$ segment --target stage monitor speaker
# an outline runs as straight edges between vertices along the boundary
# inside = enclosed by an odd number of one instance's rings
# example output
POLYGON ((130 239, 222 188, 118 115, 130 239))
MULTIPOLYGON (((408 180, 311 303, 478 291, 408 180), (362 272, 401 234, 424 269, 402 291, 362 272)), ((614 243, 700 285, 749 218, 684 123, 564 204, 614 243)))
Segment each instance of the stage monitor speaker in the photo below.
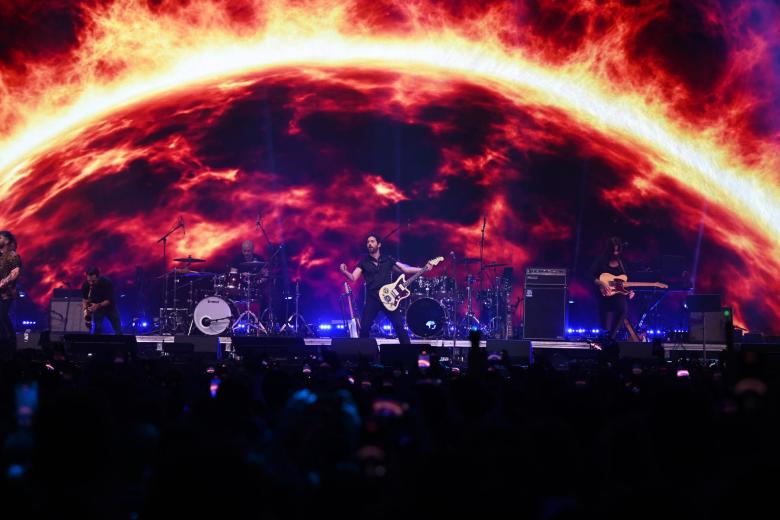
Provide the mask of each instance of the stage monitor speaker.
POLYGON ((282 359, 287 360, 302 359, 317 354, 317 349, 306 345, 304 339, 300 337, 246 337, 238 336, 232 338, 231 342, 234 353, 244 359, 282 359))
POLYGON ((50 330, 54 332, 89 332, 84 322, 82 303, 82 296, 80 291, 68 290, 55 290, 54 295, 50 301, 50 330))
MULTIPOLYGON (((219 336, 210 336, 193 335, 189 336, 175 336, 173 344, 190 344, 193 348, 193 353, 199 354, 202 359, 205 356, 214 358, 218 360, 222 359, 223 351, 223 346, 219 341, 219 336)), ((175 351, 176 347, 170 347, 171 343, 163 343, 163 351, 167 352, 170 350, 175 351)))
POLYGON ((330 349, 341 357, 346 359, 351 358, 364 358, 372 362, 379 360, 379 349, 375 338, 333 338, 331 344, 330 349))
POLYGON ((664 349, 663 344, 659 341, 655 342, 618 342, 620 359, 637 360, 656 360, 664 358, 664 349))
POLYGON ((489 352, 500 352, 506 350, 509 355, 511 361, 530 361, 532 354, 532 346, 530 341, 524 340, 510 340, 488 339, 486 342, 486 350, 489 352))
POLYGON ((426 344, 384 344, 380 346, 379 356, 381 364, 388 367, 401 367, 405 369, 413 369, 418 367, 419 357, 422 350, 430 351, 430 345, 426 344))
POLYGON ((113 362, 117 356, 126 357, 135 357, 138 351, 136 339, 134 335, 96 335, 81 333, 64 335, 65 352, 78 360, 96 359, 106 361, 113 362))
POLYGON ((535 286, 527 285, 524 292, 523 315, 523 338, 528 339, 540 339, 561 340, 565 339, 567 298, 567 290, 565 286, 535 286))

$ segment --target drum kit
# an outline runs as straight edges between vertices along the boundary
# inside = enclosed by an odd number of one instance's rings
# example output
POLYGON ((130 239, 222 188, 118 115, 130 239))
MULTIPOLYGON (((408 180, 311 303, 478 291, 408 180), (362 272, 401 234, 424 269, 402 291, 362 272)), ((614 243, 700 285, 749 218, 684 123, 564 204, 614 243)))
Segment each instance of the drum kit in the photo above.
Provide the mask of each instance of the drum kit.
POLYGON ((272 302, 273 289, 279 276, 269 272, 269 263, 255 260, 239 263, 239 269, 233 268, 224 273, 194 271, 193 266, 206 260, 189 257, 173 259, 182 266, 177 267, 161 276, 165 285, 164 298, 165 304, 160 310, 159 334, 191 334, 196 331, 206 335, 269 335, 277 330, 272 302), (267 306, 260 312, 264 300, 267 306))
MULTIPOLYGON (((477 273, 466 275, 462 284, 458 285, 457 269, 450 275, 431 277, 420 277, 410 286, 413 293, 405 310, 407 328, 413 336, 423 339, 434 339, 467 338, 471 330, 480 329, 485 337, 506 339, 512 336, 512 315, 516 306, 509 303, 512 286, 512 270, 507 264, 492 262, 482 264, 477 273), (498 276, 497 268, 504 268, 503 272, 498 276), (479 308, 479 318, 475 312, 479 308), (474 305, 475 299, 478 305, 474 305)), ((480 258, 455 258, 453 254, 454 265, 468 266, 480 263, 480 258)))

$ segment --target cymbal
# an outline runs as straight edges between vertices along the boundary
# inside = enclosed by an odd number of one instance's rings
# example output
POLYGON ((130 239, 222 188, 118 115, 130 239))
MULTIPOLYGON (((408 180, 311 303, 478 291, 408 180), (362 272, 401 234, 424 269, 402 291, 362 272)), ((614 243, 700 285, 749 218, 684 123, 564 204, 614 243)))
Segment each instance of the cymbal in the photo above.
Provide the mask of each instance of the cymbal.
POLYGON ((461 264, 467 264, 478 263, 480 262, 479 258, 465 257, 461 258, 457 258, 456 263, 461 264))
POLYGON ((483 265, 484 270, 485 269, 490 268, 502 267, 510 265, 506 263, 500 263, 494 262, 492 263, 488 263, 483 265))
POLYGON ((176 258, 173 260, 177 262, 188 263, 201 263, 207 261, 203 259, 193 258, 191 255, 186 258, 176 258))
POLYGON ((244 262, 240 263, 239 266, 244 267, 258 267, 263 266, 268 264, 268 262, 255 260, 251 260, 253 261, 244 262))

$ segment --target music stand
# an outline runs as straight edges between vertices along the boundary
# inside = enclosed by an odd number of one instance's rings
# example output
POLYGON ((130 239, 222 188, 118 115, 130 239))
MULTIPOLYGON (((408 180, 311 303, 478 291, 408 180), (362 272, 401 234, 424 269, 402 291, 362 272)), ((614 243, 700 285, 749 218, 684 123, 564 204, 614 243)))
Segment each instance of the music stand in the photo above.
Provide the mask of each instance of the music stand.
MULTIPOLYGON (((706 350, 707 336, 706 319, 707 313, 717 312, 721 312, 722 307, 720 294, 699 294, 697 295, 688 295, 686 298, 686 307, 689 313, 696 312, 702 314, 702 332, 703 354, 703 358, 705 365, 707 362, 707 354, 706 350)), ((690 334, 690 326, 689 331, 690 334)))

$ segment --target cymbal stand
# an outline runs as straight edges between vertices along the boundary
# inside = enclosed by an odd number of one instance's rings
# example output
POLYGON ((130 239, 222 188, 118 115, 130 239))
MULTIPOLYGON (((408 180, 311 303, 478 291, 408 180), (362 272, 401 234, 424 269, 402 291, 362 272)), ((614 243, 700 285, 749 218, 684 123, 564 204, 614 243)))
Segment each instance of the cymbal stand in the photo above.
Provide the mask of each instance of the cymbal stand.
POLYGON ((464 337, 468 337, 470 329, 474 326, 479 327, 482 325, 473 312, 472 303, 472 285, 474 282, 474 277, 468 274, 467 279, 466 295, 467 293, 467 312, 466 314, 458 325, 457 329, 457 333, 461 333, 462 328, 464 337), (465 330, 463 328, 465 324, 465 330))
POLYGON ((244 321, 248 333, 250 327, 254 326, 256 330, 256 335, 259 336, 261 331, 267 335, 268 333, 258 316, 251 311, 252 293, 252 286, 251 277, 247 277, 246 300, 246 310, 241 313, 236 319, 230 331, 234 334, 241 324, 244 321))
POLYGON ((299 312, 299 301, 300 295, 299 280, 297 280, 295 284, 295 312, 289 317, 287 319, 285 323, 282 327, 279 332, 282 333, 288 328, 294 331, 294 335, 299 336, 299 321, 302 321, 303 325, 306 330, 306 334, 313 335, 311 329, 303 316, 299 312))
POLYGON ((164 310, 161 314, 160 319, 160 328, 159 333, 162 335, 166 333, 166 324, 168 316, 168 279, 169 273, 167 267, 167 241, 169 236, 179 228, 184 228, 183 222, 180 218, 175 225, 159 239, 158 238, 157 243, 163 242, 163 259, 164 281, 164 291, 163 306, 164 310))

